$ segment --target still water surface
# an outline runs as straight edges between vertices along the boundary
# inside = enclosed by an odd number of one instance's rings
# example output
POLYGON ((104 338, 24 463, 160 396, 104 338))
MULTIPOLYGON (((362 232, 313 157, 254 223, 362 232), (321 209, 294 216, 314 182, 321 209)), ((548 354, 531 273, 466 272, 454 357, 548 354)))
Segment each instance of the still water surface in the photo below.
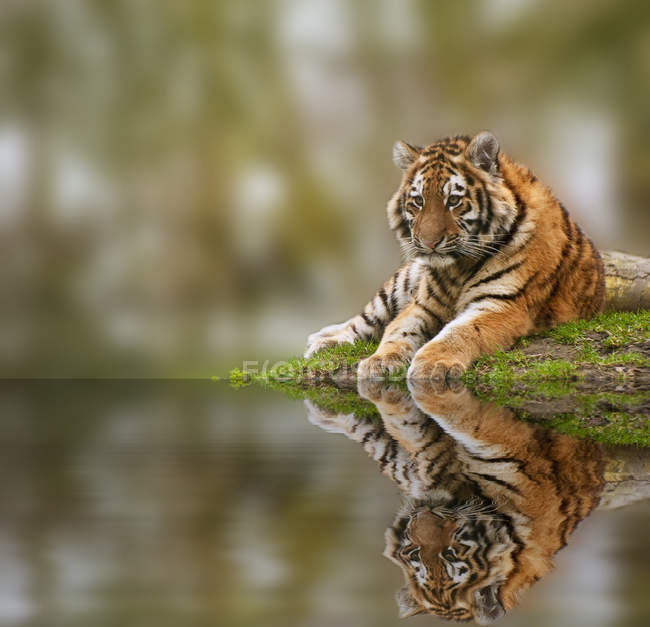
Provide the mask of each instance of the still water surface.
POLYGON ((374 400, 383 419, 360 420, 252 388, 236 391, 214 382, 135 381, 3 382, 0 388, 0 624, 13 626, 194 625, 240 626, 449 624, 435 616, 419 615, 400 622, 395 596, 405 583, 403 569, 413 576, 410 597, 436 567, 426 549, 448 532, 447 518, 468 531, 466 546, 457 545, 446 561, 435 562, 475 600, 477 593, 484 614, 497 614, 507 595, 511 564, 536 551, 553 553, 566 538, 568 545, 556 554, 553 572, 544 573, 498 623, 504 625, 646 625, 650 620, 650 501, 638 498, 647 487, 648 456, 637 450, 609 450, 543 433, 467 396, 418 392, 415 399, 397 390, 364 390, 374 400), (477 572, 478 592, 464 578, 462 562, 473 565, 485 553, 494 565, 491 573, 477 572), (502 527, 503 520, 525 517, 529 532, 518 530, 519 545, 508 545, 513 535, 502 527), (494 497, 492 509, 478 507, 461 521, 458 503, 478 503, 477 494, 494 497), (515 441, 507 455, 494 449, 496 437, 515 441), (420 558, 409 566, 403 556, 416 557, 414 537, 420 541, 420 558), (489 472, 480 467, 488 457, 499 459, 489 472), (471 550, 472 541, 487 540, 491 547, 471 550), (386 529, 394 544, 384 557, 386 529))

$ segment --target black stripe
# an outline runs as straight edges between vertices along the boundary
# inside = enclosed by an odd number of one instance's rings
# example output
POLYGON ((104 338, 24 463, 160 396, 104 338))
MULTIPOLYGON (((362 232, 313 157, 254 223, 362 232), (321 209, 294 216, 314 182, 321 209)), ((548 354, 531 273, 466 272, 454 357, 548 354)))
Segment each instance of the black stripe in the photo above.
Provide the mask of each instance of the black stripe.
POLYGON ((456 176, 456 171, 449 166, 448 163, 445 162, 442 167, 441 169, 443 173, 448 175, 450 179, 452 176, 456 176))
POLYGON ((509 301, 514 300, 521 296, 538 273, 536 271, 516 292, 508 294, 487 294, 478 296, 474 298, 467 303, 466 308, 470 305, 476 302, 480 302, 481 300, 492 299, 509 301))
POLYGON ((484 278, 469 286, 467 289, 471 289, 480 285, 499 278, 505 274, 520 267, 523 263, 523 260, 508 267, 491 274, 484 278))
POLYGON ((398 286, 399 270, 393 275, 393 284, 390 297, 391 312, 391 317, 396 316, 399 310, 398 301, 397 297, 396 292, 398 286))
POLYGON ((408 268, 407 267, 405 274, 403 285, 403 290, 406 295, 409 296, 410 286, 410 273, 408 268))
POLYGON ((477 302, 488 299, 492 299, 508 301, 514 300, 521 296, 525 288, 523 287, 514 293, 508 294, 489 294, 478 296, 468 302, 467 305, 468 306, 477 302))
POLYGON ((442 449, 444 450, 439 453, 428 463, 425 471, 428 478, 432 478, 439 474, 440 470, 434 474, 433 473, 434 468, 440 459, 447 451, 447 449, 442 449))
POLYGON ((438 296, 435 292, 432 285, 427 280, 426 284, 427 288, 427 292, 430 298, 434 300, 441 306, 444 308, 448 307, 447 306, 438 296))
POLYGON ((569 523, 570 521, 568 515, 562 522, 559 527, 559 536, 561 544, 560 548, 563 548, 567 543, 568 535, 570 534, 571 530, 568 529, 569 523))
POLYGON ((424 166, 424 167, 419 170, 418 171, 418 175, 419 174, 423 177, 430 172, 433 168, 433 163, 429 163, 424 166))
MULTIPOLYGON (((563 219, 563 231, 567 238, 560 254, 560 259, 548 277, 545 283, 552 286, 545 301, 546 304, 550 303, 558 292, 561 285, 561 281, 567 275, 563 271, 565 266, 569 260, 569 252, 572 245, 571 226, 569 215, 564 206, 560 203, 563 219)), ((554 311, 550 308, 546 308, 537 315, 535 322, 538 326, 539 324, 548 325, 552 320, 554 311)), ((571 265, 571 270, 574 268, 582 252, 582 248, 584 244, 581 233, 579 231, 578 254, 571 265)))
POLYGON ((441 318, 426 306, 421 304, 422 303, 417 303, 417 305, 427 313, 433 320, 437 321, 440 326, 443 326, 443 322, 441 318))
POLYGON ((524 543, 516 532, 513 520, 511 516, 500 511, 499 513, 508 531, 509 536, 516 546, 516 547, 511 556, 514 566, 514 567, 509 576, 511 579, 520 569, 520 563, 519 558, 525 547, 524 543))
POLYGON ((512 241, 516 234, 527 213, 527 208, 516 191, 512 186, 508 180, 504 177, 503 179, 507 187, 509 188, 515 199, 517 214, 505 236, 504 240, 500 243, 499 248, 505 248, 512 241))
POLYGON ((432 272, 431 276, 435 279, 437 285, 441 290, 448 301, 452 300, 449 287, 441 274, 433 274, 432 272))
POLYGON ((485 210, 485 199, 483 191, 480 186, 475 188, 475 192, 479 209, 479 214, 482 218, 484 214, 485 210))
POLYGON ((430 440, 425 444, 420 447, 415 451, 416 455, 422 453, 429 448, 435 444, 439 441, 441 436, 441 432, 437 432, 434 438, 430 440))
POLYGON ((572 241, 572 233, 571 222, 568 211, 565 206, 561 203, 559 203, 562 214, 563 220, 563 229, 568 239, 572 241))
POLYGON ((394 460, 397 455, 397 444, 395 440, 391 440, 385 447, 384 452, 380 458, 379 458, 378 462, 382 471, 385 469, 389 462, 394 460))
POLYGON ((378 294, 384 305, 387 314, 390 315, 390 311, 389 307, 388 298, 384 287, 383 287, 379 290, 378 294))
POLYGON ((376 328, 378 321, 373 321, 371 317, 370 317, 365 311, 361 313, 361 316, 365 323, 372 328, 376 328))
POLYGON ((472 267, 470 268, 467 276, 464 282, 467 282, 475 276, 483 267, 488 259, 487 255, 476 261, 472 267))
POLYGON ((560 281, 560 276, 562 268, 568 261, 568 253, 571 246, 571 241, 567 239, 560 254, 560 260, 556 265, 545 282, 548 284, 553 285, 546 300, 549 302, 559 289, 560 281))
POLYGON ((489 193, 486 186, 482 183, 484 187, 486 199, 486 215, 483 221, 482 233, 488 233, 493 218, 493 214, 492 201, 489 193))
POLYGON ((580 228, 576 225, 577 236, 576 241, 576 252, 574 258, 571 263, 567 271, 567 275, 571 275, 577 266, 582 256, 584 248, 584 238, 580 228))
POLYGON ((539 481, 529 474, 526 470, 526 462, 520 459, 511 457, 504 457, 486 458, 473 454, 469 456, 475 460, 488 463, 507 463, 515 465, 517 467, 517 471, 521 473, 534 483, 539 483, 539 481))

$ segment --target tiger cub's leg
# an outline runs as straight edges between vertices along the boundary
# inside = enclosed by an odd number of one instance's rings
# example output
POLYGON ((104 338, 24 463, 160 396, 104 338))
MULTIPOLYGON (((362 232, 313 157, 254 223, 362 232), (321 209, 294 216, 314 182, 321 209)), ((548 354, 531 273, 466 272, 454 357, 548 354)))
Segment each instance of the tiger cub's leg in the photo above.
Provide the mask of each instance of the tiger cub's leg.
POLYGON ((389 324, 375 353, 360 362, 357 375, 359 379, 370 378, 368 379, 383 378, 384 373, 394 373, 407 364, 416 352, 428 339, 436 334, 440 327, 440 318, 425 306, 413 301, 389 324))
POLYGON ((327 326, 308 337, 307 347, 304 356, 308 357, 324 348, 346 343, 353 343, 358 340, 378 339, 386 326, 412 299, 412 292, 416 287, 422 273, 422 266, 416 262, 411 262, 400 268, 382 287, 371 301, 366 305, 361 313, 342 323, 327 326))
POLYGON ((406 491, 410 489, 412 482, 418 480, 414 468, 410 462, 410 455, 388 432, 382 424, 378 424, 374 421, 356 417, 354 414, 338 414, 322 408, 309 401, 304 401, 308 411, 308 418, 310 422, 331 433, 340 433, 355 441, 359 442, 370 457, 379 463, 382 472, 395 481, 400 487, 406 491))
POLYGON ((357 390, 360 396, 372 402, 380 413, 386 431, 407 451, 412 454, 420 452, 430 440, 430 427, 435 424, 430 418, 421 411, 410 394, 399 386, 388 384, 382 380, 370 379, 358 379, 357 390))
POLYGON ((510 348, 516 339, 529 333, 534 328, 530 314, 523 303, 498 303, 488 304, 481 302, 469 307, 444 327, 437 336, 423 346, 415 355, 407 374, 408 379, 452 380, 458 379, 467 368, 481 355, 500 349, 510 348))

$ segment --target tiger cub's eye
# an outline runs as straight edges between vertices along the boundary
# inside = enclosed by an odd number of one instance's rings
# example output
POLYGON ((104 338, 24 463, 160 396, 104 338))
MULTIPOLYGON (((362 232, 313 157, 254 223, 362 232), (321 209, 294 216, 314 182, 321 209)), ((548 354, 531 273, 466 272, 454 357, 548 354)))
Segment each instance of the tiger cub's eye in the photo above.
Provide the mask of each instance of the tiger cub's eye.
POLYGON ((412 198, 412 199, 415 205, 420 209, 422 209, 424 205, 424 200, 422 196, 421 195, 417 195, 412 198))
POLYGON ((462 196, 456 194, 452 194, 448 197, 447 201, 447 205, 449 209, 450 209, 454 208, 459 205, 462 199, 462 196))

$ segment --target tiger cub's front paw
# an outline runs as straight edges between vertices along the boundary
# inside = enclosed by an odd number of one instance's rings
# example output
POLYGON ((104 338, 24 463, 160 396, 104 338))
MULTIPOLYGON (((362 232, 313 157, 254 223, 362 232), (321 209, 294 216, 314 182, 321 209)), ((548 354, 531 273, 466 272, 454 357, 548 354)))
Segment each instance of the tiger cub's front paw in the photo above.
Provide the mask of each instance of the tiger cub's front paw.
POLYGON ((460 360, 454 359, 454 356, 441 355, 434 349, 425 347, 416 354, 408 371, 406 379, 415 381, 419 380, 424 381, 445 382, 460 382, 461 377, 465 371, 465 367, 460 360))
POLYGON ((357 338, 357 336, 347 322, 331 325, 325 327, 319 331, 308 336, 307 347, 303 357, 307 358, 311 356, 322 349, 346 343, 353 343, 357 338))
POLYGON ((377 352, 369 357, 360 361, 358 367, 357 376, 358 380, 367 379, 371 380, 378 379, 384 379, 385 375, 394 375, 406 369, 406 361, 400 352, 391 352, 381 353, 377 352))

